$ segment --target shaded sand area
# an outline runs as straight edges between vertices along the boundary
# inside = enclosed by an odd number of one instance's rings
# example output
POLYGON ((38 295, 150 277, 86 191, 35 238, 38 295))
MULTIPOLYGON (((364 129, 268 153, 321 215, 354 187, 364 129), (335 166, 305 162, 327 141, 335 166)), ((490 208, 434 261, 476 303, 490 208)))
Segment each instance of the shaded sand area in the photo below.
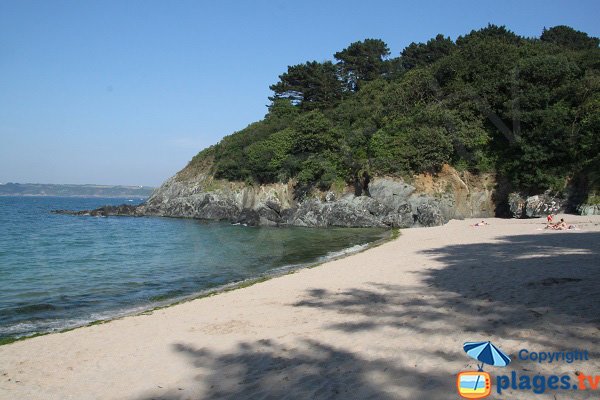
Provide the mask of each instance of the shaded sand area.
MULTIPOLYGON (((514 359, 507 368, 486 367, 491 374, 568 374, 575 383, 577 371, 600 376, 600 217, 567 217, 567 221, 579 225, 580 231, 543 232, 544 220, 511 220, 489 219, 490 226, 470 227, 476 220, 453 221, 442 227, 403 230, 399 239, 349 257, 248 287, 141 315, 59 334, 39 337, 0 347, 0 399, 9 399, 259 399, 456 399, 455 373, 477 367, 462 351, 462 342, 491 340, 514 359), (545 364, 517 360, 518 350, 540 351, 589 350, 591 360, 545 364)), ((551 391, 536 396, 530 391, 508 390, 497 396, 494 385, 491 398, 530 399, 575 399, 598 398, 599 392, 551 391)))

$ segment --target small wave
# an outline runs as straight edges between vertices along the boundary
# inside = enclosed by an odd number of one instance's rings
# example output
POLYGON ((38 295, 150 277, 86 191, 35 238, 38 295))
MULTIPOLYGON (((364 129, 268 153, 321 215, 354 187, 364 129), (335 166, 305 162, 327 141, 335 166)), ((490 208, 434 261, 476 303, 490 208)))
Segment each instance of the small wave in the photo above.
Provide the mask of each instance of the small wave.
POLYGON ((322 256, 318 258, 313 262, 286 265, 272 270, 258 277, 258 278, 265 277, 273 277, 277 276, 293 271, 339 258, 359 252, 369 247, 369 243, 356 245, 336 251, 329 252, 322 256))
POLYGON ((26 321, 4 326, 0 326, 0 338, 7 337, 12 337, 17 338, 27 336, 34 334, 42 334, 62 331, 67 329, 71 329, 84 326, 97 321, 107 321, 131 315, 135 315, 148 310, 149 306, 138 306, 136 307, 124 308, 116 310, 108 310, 103 312, 93 313, 88 316, 80 318, 60 319, 47 319, 36 321, 26 321))
POLYGON ((359 252, 367 248, 370 245, 365 243, 366 244, 360 244, 356 245, 337 251, 328 252, 325 256, 320 257, 319 261, 324 261, 336 258, 359 252))

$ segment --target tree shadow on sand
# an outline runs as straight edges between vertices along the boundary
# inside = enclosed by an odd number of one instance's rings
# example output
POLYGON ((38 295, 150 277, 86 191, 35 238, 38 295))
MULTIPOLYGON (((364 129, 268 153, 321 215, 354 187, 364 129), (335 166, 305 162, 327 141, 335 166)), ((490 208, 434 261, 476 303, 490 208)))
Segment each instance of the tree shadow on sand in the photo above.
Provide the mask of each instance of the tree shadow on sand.
POLYGON ((419 371, 414 368, 400 367, 395 363, 384 360, 365 360, 353 353, 311 340, 300 340, 293 349, 269 340, 260 340, 253 343, 242 343, 231 353, 218 353, 205 349, 198 349, 186 344, 176 344, 173 349, 188 359, 194 369, 199 372, 209 370, 209 375, 197 375, 196 383, 202 383, 203 389, 190 383, 184 388, 169 389, 143 398, 147 400, 224 399, 399 399, 393 389, 402 388, 413 398, 417 398, 420 391, 426 389, 430 395, 428 399, 447 399, 450 384, 445 380, 419 371))
MULTIPOLYGON (((448 246, 444 248, 429 250, 425 252, 445 264, 444 268, 426 272, 425 281, 437 289, 458 294, 467 301, 481 299, 506 306, 505 317, 526 324, 535 325, 535 316, 540 313, 567 318, 573 322, 600 326, 600 314, 597 309, 600 302, 600 232, 576 233, 558 233, 502 237, 498 243, 473 244, 448 246), (533 312, 533 318, 522 315, 533 312)), ((475 311, 467 308, 461 312, 475 311)))
POLYGON ((358 332, 387 327, 407 327, 419 333, 444 333, 438 322, 448 322, 454 329, 445 331, 450 335, 458 330, 496 336, 510 335, 517 329, 534 331, 536 336, 527 338, 542 345, 552 346, 556 331, 545 331, 540 323, 541 319, 554 321, 554 326, 563 324, 570 338, 590 343, 594 341, 600 327, 600 315, 598 308, 600 301, 600 232, 580 233, 561 233, 501 237, 497 242, 447 246, 423 251, 427 255, 442 263, 442 267, 430 268, 411 272, 421 276, 429 290, 424 291, 422 286, 399 285, 372 283, 370 289, 358 289, 337 293, 330 293, 321 289, 311 289, 304 300, 297 302, 296 306, 335 310, 339 313, 346 313, 363 316, 359 321, 333 324, 328 328, 349 332, 358 332), (577 327, 595 327, 595 335, 580 332, 577 327))

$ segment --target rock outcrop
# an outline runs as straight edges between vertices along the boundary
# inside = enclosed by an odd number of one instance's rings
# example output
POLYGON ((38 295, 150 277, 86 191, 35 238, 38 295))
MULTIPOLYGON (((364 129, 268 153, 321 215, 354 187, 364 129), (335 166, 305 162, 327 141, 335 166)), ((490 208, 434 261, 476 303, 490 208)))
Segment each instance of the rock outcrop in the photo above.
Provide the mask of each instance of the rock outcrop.
POLYGON ((541 194, 532 196, 527 196, 517 193, 509 193, 508 200, 511 216, 515 218, 534 218, 544 216, 551 214, 556 214, 565 212, 567 201, 557 194, 551 192, 551 191, 547 191, 541 194))
POLYGON ((492 175, 474 176, 468 173, 460 173, 447 166, 437 176, 425 175, 415 176, 411 183, 399 178, 385 177, 375 177, 370 180, 368 190, 359 196, 355 195, 353 188, 349 187, 336 191, 322 192, 314 189, 299 199, 294 191, 294 182, 264 185, 251 185, 214 179, 210 174, 200 174, 192 177, 177 175, 167 181, 144 203, 138 206, 103 207, 97 210, 74 212, 79 215, 117 215, 140 216, 146 215, 221 220, 250 225, 288 225, 312 227, 338 226, 343 227, 396 227, 431 226, 440 225, 453 218, 482 217, 494 217, 494 205, 492 199, 494 180, 492 175))
POLYGON ((104 206, 97 209, 91 210, 76 211, 68 210, 54 210, 51 212, 58 214, 80 215, 93 216, 101 216, 101 217, 113 215, 141 216, 144 215, 143 214, 139 207, 131 205, 124 204, 117 206, 104 206))
POLYGON ((598 204, 581 204, 577 209, 578 213, 581 215, 600 215, 600 205, 598 204))

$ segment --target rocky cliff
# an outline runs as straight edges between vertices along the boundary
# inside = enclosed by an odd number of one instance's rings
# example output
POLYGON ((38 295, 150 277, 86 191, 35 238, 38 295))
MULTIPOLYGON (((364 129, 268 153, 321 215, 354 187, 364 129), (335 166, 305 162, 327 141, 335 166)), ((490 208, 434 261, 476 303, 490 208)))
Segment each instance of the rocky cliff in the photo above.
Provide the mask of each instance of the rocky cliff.
POLYGON ((475 176, 466 172, 459 172, 446 165, 438 175, 415 175, 410 181, 389 177, 373 177, 362 195, 356 195, 352 186, 326 192, 315 190, 299 195, 294 190, 294 182, 264 185, 251 185, 214 179, 210 173, 189 174, 184 170, 164 183, 143 205, 126 209, 106 208, 95 211, 100 215, 149 215, 217 220, 223 220, 251 225, 287 225, 317 227, 337 226, 350 227, 393 227, 432 226, 442 224, 453 218, 482 217, 494 216, 495 209, 492 197, 495 184, 494 176, 489 174, 475 176))

